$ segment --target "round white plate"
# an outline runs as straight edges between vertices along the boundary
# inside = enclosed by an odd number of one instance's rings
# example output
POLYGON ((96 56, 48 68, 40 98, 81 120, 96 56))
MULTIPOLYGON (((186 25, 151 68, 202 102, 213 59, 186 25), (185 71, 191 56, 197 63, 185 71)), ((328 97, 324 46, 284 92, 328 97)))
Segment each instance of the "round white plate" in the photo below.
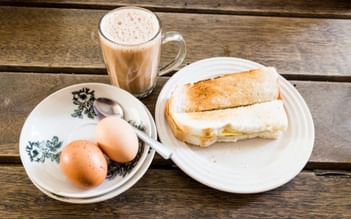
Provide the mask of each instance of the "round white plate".
MULTIPOLYGON (((42 188, 34 182, 33 183, 37 188, 45 194, 54 199, 64 202, 78 204, 83 204, 94 203, 104 201, 112 198, 117 196, 126 191, 139 181, 144 174, 145 174, 152 162, 155 152, 154 150, 150 148, 150 150, 142 166, 135 174, 132 178, 122 185, 114 190, 102 195, 94 197, 88 198, 70 198, 68 197, 58 196, 42 188)), ((155 139, 157 139, 157 135, 156 126, 154 122, 151 114, 145 106, 151 125, 151 134, 150 136, 155 139)))
POLYGON ((183 68, 170 78, 163 88, 158 98, 155 112, 156 124, 161 141, 175 151, 172 159, 183 171, 196 180, 206 185, 219 190, 235 193, 255 193, 262 192, 276 188, 286 183, 295 177, 303 168, 307 162, 312 152, 314 141, 314 127, 312 118, 309 110, 304 100, 295 88, 286 80, 280 76, 279 78, 281 89, 284 99, 284 104, 288 117, 289 125, 287 130, 277 140, 259 139, 254 139, 241 141, 233 143, 217 143, 207 148, 200 148, 195 146, 191 146, 178 140, 173 134, 165 119, 165 102, 170 96, 176 85, 183 84, 209 78, 227 73, 236 72, 261 67, 262 65, 251 61, 237 58, 221 57, 198 61, 183 68))
POLYGON ((88 190, 82 190, 71 184, 63 174, 59 167, 59 154, 63 147, 73 140, 80 139, 95 141, 95 131, 98 120, 93 110, 92 105, 94 98, 101 97, 107 97, 116 100, 122 105, 126 112, 125 116, 127 120, 131 120, 144 125, 148 134, 151 132, 151 124, 144 106, 140 101, 130 94, 123 90, 110 85, 98 83, 85 83, 71 86, 62 89, 54 93, 46 98, 34 108, 28 117, 22 129, 20 139, 20 155, 22 163, 30 179, 41 187, 50 192, 60 196, 76 198, 84 198, 93 197, 104 194, 117 188, 129 180, 137 171, 142 165, 146 158, 149 147, 146 145, 145 149, 135 166, 126 171, 119 169, 114 177, 107 179, 99 186, 88 190))

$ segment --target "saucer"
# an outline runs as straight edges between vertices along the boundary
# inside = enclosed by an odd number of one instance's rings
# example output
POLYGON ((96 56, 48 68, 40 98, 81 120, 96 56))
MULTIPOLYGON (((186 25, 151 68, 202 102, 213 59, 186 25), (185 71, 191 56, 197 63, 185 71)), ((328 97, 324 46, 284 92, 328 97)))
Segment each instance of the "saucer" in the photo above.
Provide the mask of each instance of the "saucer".
POLYGON ((95 130, 98 119, 93 109, 93 101, 99 97, 107 97, 116 100, 122 105, 125 110, 125 119, 134 123, 143 125, 147 134, 151 135, 151 129, 152 125, 144 105, 137 99, 126 91, 110 85, 98 83, 83 83, 64 88, 48 96, 35 107, 26 120, 21 132, 19 148, 21 160, 27 174, 31 181, 47 191, 62 197, 79 198, 85 198, 94 197, 105 194, 118 188, 132 178, 143 165, 148 155, 149 146, 145 145, 138 155, 139 159, 124 165, 120 165, 111 172, 103 183, 96 187, 88 190, 83 190, 76 187, 69 182, 60 169, 59 164, 59 159, 60 153, 64 146, 73 140, 82 139, 89 140, 95 142, 95 130))
MULTIPOLYGON (((117 196, 126 191, 139 181, 144 174, 145 174, 152 162, 155 152, 154 150, 150 148, 149 152, 142 166, 135 174, 132 178, 125 183, 119 187, 105 194, 99 196, 87 198, 72 198, 60 196, 54 194, 49 192, 42 188, 34 182, 33 183, 38 189, 48 196, 54 199, 64 202, 78 204, 84 204, 100 202, 113 198, 117 196)), ((155 123, 151 114, 145 106, 145 110, 147 111, 148 115, 151 125, 151 137, 156 140, 157 138, 157 132, 155 123)))

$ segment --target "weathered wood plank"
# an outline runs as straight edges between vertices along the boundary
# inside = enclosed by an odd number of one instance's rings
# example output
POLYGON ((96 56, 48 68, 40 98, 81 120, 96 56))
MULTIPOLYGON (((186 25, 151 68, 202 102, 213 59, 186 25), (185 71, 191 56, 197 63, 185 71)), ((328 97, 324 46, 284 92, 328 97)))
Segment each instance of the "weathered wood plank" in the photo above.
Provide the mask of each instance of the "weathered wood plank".
POLYGON ((0 0, 0 4, 4 5, 31 6, 49 7, 80 8, 111 9, 117 7, 129 5, 145 7, 157 11, 203 13, 232 14, 263 15, 293 16, 310 17, 322 17, 345 18, 351 18, 351 6, 347 0, 332 1, 334 0, 314 1, 299 0, 295 1, 267 0, 264 1, 256 0, 236 1, 228 0, 218 0, 214 1, 208 0, 182 0, 178 1, 166 0, 148 0, 144 1, 126 0, 115 1, 111 0, 63 0, 59 1, 53 0, 0 0))
POLYGON ((351 202, 349 194, 351 193, 351 178, 340 176, 317 176, 312 172, 302 172, 291 182, 273 191, 254 195, 238 195, 221 192, 206 187, 188 177, 179 170, 149 170, 146 174, 133 188, 117 197, 101 203, 78 205, 63 203, 49 198, 34 187, 29 180, 21 166, 8 166, 0 165, 0 189, 1 193, 0 206, 0 214, 9 218, 16 218, 25 216, 35 218, 44 218, 69 216, 69 218, 103 218, 107 217, 122 218, 224 218, 232 217, 243 218, 266 218, 270 217, 279 218, 304 218, 308 217, 319 218, 351 218, 351 202))
POLYGON ((315 146, 309 164, 310 168, 322 168, 324 164, 317 164, 322 157, 323 162, 330 163, 340 162, 339 165, 342 166, 341 162, 346 164, 345 167, 351 168, 351 117, 351 83, 312 82, 296 81, 292 81, 296 86, 297 90, 301 93, 310 109, 314 120, 315 132, 315 146))
MULTIPOLYGON (((314 150, 307 168, 336 168, 351 169, 351 127, 351 101, 347 101, 351 98, 351 83, 310 82, 296 81, 291 81, 301 93, 305 99, 312 113, 316 131, 316 138, 314 150)), ((84 82, 99 82, 108 83, 108 76, 42 74, 22 73, 0 73, 0 94, 0 162, 18 162, 18 142, 20 131, 25 119, 35 105, 52 92, 69 85, 84 82)), ((157 97, 167 78, 163 77, 159 79, 156 89, 152 95, 143 100, 143 101, 154 116, 154 109, 157 97)), ((172 162, 165 162, 158 156, 154 165, 166 165, 170 166, 172 162)))
MULTIPOLYGON (((188 52, 185 64, 204 58, 216 56, 230 56, 246 58, 263 64, 276 66, 282 74, 295 75, 308 75, 351 76, 351 40, 349 36, 351 31, 351 20, 292 18, 247 16, 242 16, 171 13, 158 13, 162 21, 165 30, 176 30, 181 32, 187 41, 188 52)), ((53 67, 55 72, 62 68, 64 72, 76 70, 80 73, 86 69, 88 73, 106 73, 102 59, 96 32, 99 18, 107 11, 96 10, 0 7, 0 69, 9 71, 18 70, 35 70, 41 68, 48 73, 53 67)), ((166 46, 162 56, 162 60, 169 60, 175 55, 175 46, 166 46)))

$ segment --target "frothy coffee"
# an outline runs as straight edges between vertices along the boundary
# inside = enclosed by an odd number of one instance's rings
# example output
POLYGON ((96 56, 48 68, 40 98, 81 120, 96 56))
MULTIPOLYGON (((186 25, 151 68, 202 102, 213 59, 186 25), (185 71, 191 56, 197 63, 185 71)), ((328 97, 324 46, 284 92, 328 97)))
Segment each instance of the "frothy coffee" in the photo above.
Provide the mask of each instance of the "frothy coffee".
POLYGON ((138 9, 129 8, 129 9, 116 10, 115 12, 112 12, 106 16, 104 18, 101 23, 101 30, 106 37, 117 43, 121 44, 125 44, 132 45, 139 44, 145 42, 149 40, 156 35, 159 29, 159 24, 156 16, 144 10, 138 9))
POLYGON ((159 32, 160 27, 159 22, 156 16, 150 12, 146 10, 135 8, 121 8, 113 11, 104 16, 100 24, 100 42, 106 66, 112 83, 130 92, 135 95, 140 96, 152 90, 154 86, 159 67, 161 36, 159 32))

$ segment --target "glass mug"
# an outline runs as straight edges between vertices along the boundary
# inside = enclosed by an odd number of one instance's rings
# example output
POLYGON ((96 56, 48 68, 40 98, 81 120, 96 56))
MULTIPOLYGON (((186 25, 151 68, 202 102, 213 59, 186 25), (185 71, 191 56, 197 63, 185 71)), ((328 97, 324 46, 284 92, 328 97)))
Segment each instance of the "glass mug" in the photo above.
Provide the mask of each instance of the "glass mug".
POLYGON ((137 7, 122 7, 113 10, 104 15, 100 20, 99 27, 99 37, 104 61, 112 84, 126 90, 137 97, 145 97, 151 93, 156 84, 157 75, 163 75, 176 68, 184 61, 186 54, 186 44, 181 34, 177 32, 167 32, 162 35, 161 23, 157 15, 146 9, 137 7), (161 45, 172 41, 177 42, 179 49, 175 58, 169 63, 163 67, 159 68, 160 61, 161 45))

